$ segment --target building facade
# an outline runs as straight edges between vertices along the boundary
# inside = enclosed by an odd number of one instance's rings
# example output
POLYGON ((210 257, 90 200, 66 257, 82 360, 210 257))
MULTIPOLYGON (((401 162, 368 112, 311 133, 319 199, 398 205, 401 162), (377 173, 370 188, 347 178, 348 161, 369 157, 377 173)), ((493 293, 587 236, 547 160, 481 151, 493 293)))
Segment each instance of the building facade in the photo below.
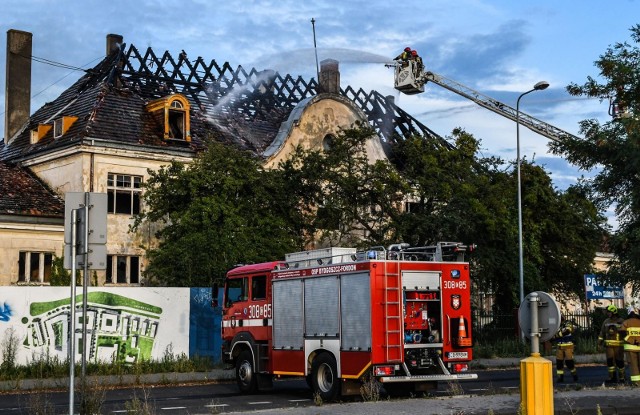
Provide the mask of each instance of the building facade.
POLYGON ((9 29, 7 36, 7 69, 5 135, 0 147, 0 188, 21 189, 13 199, 3 192, 0 201, 0 285, 47 284, 54 258, 63 256, 64 242, 64 197, 67 192, 98 192, 107 194, 107 267, 96 273, 98 285, 144 285, 143 272, 146 265, 144 247, 154 247, 153 224, 132 234, 129 229, 135 215, 143 209, 141 195, 150 170, 155 171, 175 160, 187 163, 206 147, 207 140, 214 140, 248 150, 263 158, 266 167, 276 167, 296 146, 319 149, 342 129, 353 127, 356 122, 372 126, 378 135, 368 144, 367 153, 371 161, 385 158, 385 143, 408 134, 420 134, 431 139, 445 141, 395 105, 393 97, 341 87, 338 61, 328 59, 322 62, 319 81, 296 78, 271 71, 244 70, 241 66, 234 69, 227 63, 205 62, 201 57, 191 61, 183 51, 176 59, 167 52, 157 56, 151 48, 141 53, 134 45, 127 46, 120 35, 106 35, 106 57, 58 97, 30 114, 31 55, 32 33, 9 29), (25 188, 39 190, 46 206, 38 208, 38 199, 25 188), (20 199, 24 206, 19 209, 13 207, 14 199, 20 199))

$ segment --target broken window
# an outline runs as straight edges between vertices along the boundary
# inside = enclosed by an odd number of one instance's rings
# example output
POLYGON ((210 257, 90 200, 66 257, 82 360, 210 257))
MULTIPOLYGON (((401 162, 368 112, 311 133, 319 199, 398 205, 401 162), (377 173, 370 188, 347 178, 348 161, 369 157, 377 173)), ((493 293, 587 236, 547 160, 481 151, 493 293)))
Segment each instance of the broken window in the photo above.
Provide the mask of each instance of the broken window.
POLYGON ((169 129, 169 138, 174 139, 186 140, 185 131, 185 118, 186 114, 184 110, 181 102, 176 100, 177 101, 172 101, 169 111, 168 117, 169 129))
POLYGON ((141 191, 142 177, 138 176, 109 173, 107 186, 108 204, 107 213, 134 215, 140 213, 141 199, 141 191))
POLYGON ((53 258, 53 253, 49 252, 19 252, 18 271, 18 283, 49 283, 50 281, 53 258))
POLYGON ((139 284, 140 280, 140 256, 108 255, 107 256, 106 283, 113 284, 139 284))
POLYGON ((62 136, 63 132, 63 121, 61 117, 60 119, 58 119, 54 120, 54 129, 53 127, 54 133, 54 138, 58 138, 62 136))
POLYGON ((151 114, 156 121, 163 130, 159 132, 165 140, 169 140, 190 141, 190 121, 189 117, 190 105, 186 97, 180 94, 174 94, 149 102, 146 106, 147 111, 151 114))

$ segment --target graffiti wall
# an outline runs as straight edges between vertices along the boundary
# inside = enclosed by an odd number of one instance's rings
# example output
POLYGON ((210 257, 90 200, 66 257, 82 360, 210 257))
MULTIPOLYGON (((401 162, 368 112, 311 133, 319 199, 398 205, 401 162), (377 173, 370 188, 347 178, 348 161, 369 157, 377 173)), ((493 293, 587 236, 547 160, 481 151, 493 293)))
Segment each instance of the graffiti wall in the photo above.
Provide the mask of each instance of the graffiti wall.
POLYGON ((86 334, 85 351, 88 362, 113 362, 134 363, 141 360, 161 359, 166 353, 207 356, 219 360, 220 340, 219 320, 211 306, 211 290, 204 288, 93 287, 88 289, 86 317, 83 313, 83 304, 82 288, 78 288, 76 299, 76 330, 71 337, 71 304, 69 287, 1 287, 0 292, 0 341, 7 342, 10 333, 17 342, 16 363, 21 364, 45 357, 63 360, 68 358, 70 338, 76 343, 76 361, 80 361, 83 342, 83 325, 86 321, 86 334), (192 320, 199 321, 194 326, 192 320))

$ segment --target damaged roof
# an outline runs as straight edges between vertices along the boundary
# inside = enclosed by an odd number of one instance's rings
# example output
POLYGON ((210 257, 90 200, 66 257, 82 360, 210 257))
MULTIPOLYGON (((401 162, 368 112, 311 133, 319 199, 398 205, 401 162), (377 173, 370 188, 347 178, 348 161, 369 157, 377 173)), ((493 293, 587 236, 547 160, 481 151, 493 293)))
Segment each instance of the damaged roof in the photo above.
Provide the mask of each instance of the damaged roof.
POLYGON ((64 201, 51 190, 47 185, 28 169, 9 163, 0 161, 0 205, 0 216, 22 216, 50 218, 56 218, 63 219, 65 210, 64 205, 64 201))
MULTIPOLYGON (((176 60, 168 51, 158 57, 150 47, 142 55, 135 46, 122 44, 53 101, 46 104, 36 111, 22 130, 8 140, 8 144, 0 143, 0 160, 21 160, 62 148, 75 145, 84 140, 98 140, 115 145, 144 146, 146 151, 164 151, 168 149, 176 151, 194 153, 202 149, 209 138, 234 145, 260 155, 268 148, 275 138, 281 125, 299 102, 318 93, 318 85, 315 79, 306 80, 270 71, 245 70, 241 65, 234 69, 227 62, 220 66, 214 60, 207 63, 200 57, 189 59, 183 50, 176 60), (175 93, 183 94, 190 101, 190 142, 163 140, 159 128, 154 128, 154 121, 145 110, 146 103, 175 93), (49 124, 63 116, 78 118, 62 136, 54 139, 52 128, 34 144, 30 132, 42 124, 49 124)), ((349 86, 339 93, 349 99, 365 113, 370 123, 384 141, 390 142, 406 136, 416 134, 435 139, 448 146, 447 142, 394 104, 393 99, 385 97, 375 91, 355 90, 349 86)))

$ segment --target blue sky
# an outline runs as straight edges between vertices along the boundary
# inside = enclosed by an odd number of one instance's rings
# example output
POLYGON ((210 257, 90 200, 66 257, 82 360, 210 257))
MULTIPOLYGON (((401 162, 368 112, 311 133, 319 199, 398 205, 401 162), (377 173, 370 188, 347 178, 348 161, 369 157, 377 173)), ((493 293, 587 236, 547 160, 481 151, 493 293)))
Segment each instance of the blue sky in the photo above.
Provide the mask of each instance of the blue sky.
MULTIPOLYGON (((395 102, 440 135, 447 136, 455 127, 462 127, 482 141, 483 153, 514 161, 516 154, 516 127, 514 123, 436 85, 428 84, 425 93, 412 96, 401 95, 393 89, 393 72, 384 66, 407 45, 417 49, 423 57, 427 68, 514 107, 518 96, 542 79, 552 84, 547 90, 529 94, 521 100, 520 110, 573 134, 578 134, 578 121, 589 118, 607 121, 608 102, 571 98, 564 89, 571 82, 582 84, 588 77, 599 75, 593 63, 613 43, 629 40, 629 29, 640 22, 640 0, 599 1, 595 0, 531 1, 495 0, 406 0, 402 2, 349 0, 229 0, 225 2, 202 0, 82 1, 4 0, 0 27, 4 37, 10 28, 33 32, 33 55, 79 67, 92 67, 104 56, 106 34, 123 34, 125 42, 141 49, 151 46, 157 54, 167 50, 175 56, 183 49, 189 56, 260 69, 272 69, 309 78, 315 76, 316 69, 311 18, 315 19, 315 28, 319 59, 331 58, 339 60, 342 84, 397 96, 395 102)), ((558 188, 564 189, 584 173, 547 153, 546 139, 522 127, 520 131, 522 156, 546 166, 558 188)), ((32 112, 58 95, 82 74, 34 62, 32 69, 32 112)), ((5 39, 0 44, 0 84, 4 86, 6 45, 5 39)), ((0 131, 4 132, 4 87, 0 91, 0 131)))

